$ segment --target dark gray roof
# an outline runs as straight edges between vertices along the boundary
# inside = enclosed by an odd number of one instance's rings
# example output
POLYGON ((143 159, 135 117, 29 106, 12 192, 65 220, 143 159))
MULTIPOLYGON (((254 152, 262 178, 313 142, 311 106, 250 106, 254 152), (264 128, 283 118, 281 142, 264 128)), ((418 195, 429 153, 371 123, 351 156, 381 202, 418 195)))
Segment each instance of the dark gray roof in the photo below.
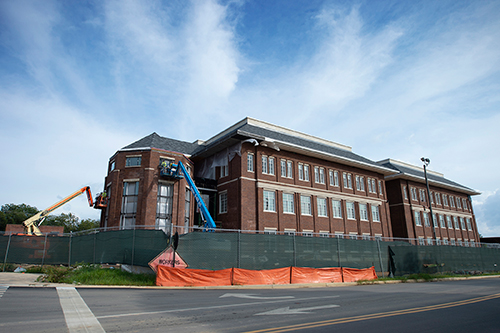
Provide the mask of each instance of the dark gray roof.
POLYGON ((282 143, 318 152, 322 154, 327 154, 335 156, 344 161, 352 161, 355 165, 368 167, 390 175, 390 170, 385 169, 379 164, 371 160, 356 154, 348 149, 336 148, 334 145, 322 144, 321 140, 315 141, 314 139, 308 140, 306 135, 297 135, 289 134, 268 128, 264 126, 262 127, 250 124, 248 122, 242 121, 241 126, 237 126, 218 138, 209 140, 207 145, 201 146, 194 153, 195 156, 202 156, 214 153, 218 147, 224 148, 223 142, 234 142, 235 139, 242 140, 249 138, 253 138, 258 140, 270 139, 282 143))
POLYGON ((154 148, 166 150, 184 154, 190 155, 200 146, 197 144, 163 137, 159 135, 155 132, 133 143, 122 148, 122 150, 128 150, 146 148, 154 148))
MULTIPOLYGON (((395 175, 389 176, 389 178, 408 178, 417 180, 418 179, 423 182, 425 182, 425 177, 423 169, 421 171, 414 168, 408 167, 405 166, 390 160, 380 161, 379 164, 387 168, 389 168, 399 172, 399 174, 395 175)), ((472 195, 476 195, 480 193, 472 189, 433 173, 428 171, 427 176, 429 183, 437 186, 454 188, 454 190, 472 195)))

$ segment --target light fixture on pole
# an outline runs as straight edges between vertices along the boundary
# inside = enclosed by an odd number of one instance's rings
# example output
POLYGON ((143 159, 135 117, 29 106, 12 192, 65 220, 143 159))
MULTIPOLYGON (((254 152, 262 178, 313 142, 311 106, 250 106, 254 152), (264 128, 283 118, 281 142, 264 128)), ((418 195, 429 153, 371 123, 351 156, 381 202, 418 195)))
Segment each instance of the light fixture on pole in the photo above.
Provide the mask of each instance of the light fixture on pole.
POLYGON ((429 187, 426 168, 430 163, 430 159, 428 158, 422 157, 421 160, 423 162, 424 174, 426 184, 430 213, 430 218, 432 222, 431 228, 432 230, 434 239, 437 240, 435 231, 434 218, 432 209, 431 196, 430 190, 429 187))

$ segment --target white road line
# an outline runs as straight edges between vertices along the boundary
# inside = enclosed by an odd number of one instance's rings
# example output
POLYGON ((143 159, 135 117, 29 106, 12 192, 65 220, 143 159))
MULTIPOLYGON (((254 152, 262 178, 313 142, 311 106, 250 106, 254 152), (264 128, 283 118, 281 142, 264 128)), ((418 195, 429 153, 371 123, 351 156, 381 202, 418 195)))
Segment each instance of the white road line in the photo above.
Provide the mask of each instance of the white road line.
POLYGON ((98 332, 100 333, 105 332, 99 322, 88 307, 78 292, 74 287, 56 287, 57 291, 66 322, 70 333, 83 332, 98 332))
POLYGON ((6 292, 9 287, 10 286, 4 285, 0 285, 0 298, 2 297, 5 292, 6 292))
POLYGON ((124 317, 133 316, 138 316, 151 315, 165 313, 171 313, 191 311, 206 310, 242 307, 255 305, 262 304, 271 304, 276 303, 289 302, 293 301, 295 302, 307 300, 337 298, 340 296, 336 295, 337 296, 328 296, 314 297, 294 299, 277 300, 256 302, 242 303, 231 304, 214 306, 210 306, 189 308, 174 309, 144 312, 130 313, 97 316, 101 319, 108 318, 124 317))

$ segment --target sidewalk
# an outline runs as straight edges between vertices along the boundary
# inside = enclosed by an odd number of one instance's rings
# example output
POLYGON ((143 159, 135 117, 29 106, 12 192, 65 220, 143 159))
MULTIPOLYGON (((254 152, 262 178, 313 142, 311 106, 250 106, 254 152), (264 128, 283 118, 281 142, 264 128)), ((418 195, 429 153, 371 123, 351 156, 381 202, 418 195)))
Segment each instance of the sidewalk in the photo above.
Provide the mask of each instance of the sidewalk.
POLYGON ((0 272, 0 285, 14 287, 46 287, 69 286, 73 285, 42 282, 38 282, 36 281, 41 274, 22 273, 4 272, 0 272))

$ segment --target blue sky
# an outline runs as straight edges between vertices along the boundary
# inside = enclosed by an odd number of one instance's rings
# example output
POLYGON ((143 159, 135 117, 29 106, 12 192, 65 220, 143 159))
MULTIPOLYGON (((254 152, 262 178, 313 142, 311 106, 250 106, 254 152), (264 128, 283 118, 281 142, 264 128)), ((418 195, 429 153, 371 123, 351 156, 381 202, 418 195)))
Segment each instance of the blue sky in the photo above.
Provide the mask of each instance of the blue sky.
MULTIPOLYGON (((450 179, 481 192, 473 198, 479 230, 483 236, 500 236, 500 159, 497 146, 500 142, 500 1, 220 1, 11 1, 0 1, 0 143, 2 150, 0 203, 24 203, 43 209, 83 186, 90 185, 94 192, 102 190, 108 159, 120 148, 151 133, 188 141, 206 139, 248 116, 351 146, 354 152, 376 161, 391 158, 418 165, 422 156, 431 158, 430 169, 443 173, 450 179)), ((98 212, 87 207, 85 198, 79 197, 54 213, 73 212, 82 218, 98 218, 98 212)))

